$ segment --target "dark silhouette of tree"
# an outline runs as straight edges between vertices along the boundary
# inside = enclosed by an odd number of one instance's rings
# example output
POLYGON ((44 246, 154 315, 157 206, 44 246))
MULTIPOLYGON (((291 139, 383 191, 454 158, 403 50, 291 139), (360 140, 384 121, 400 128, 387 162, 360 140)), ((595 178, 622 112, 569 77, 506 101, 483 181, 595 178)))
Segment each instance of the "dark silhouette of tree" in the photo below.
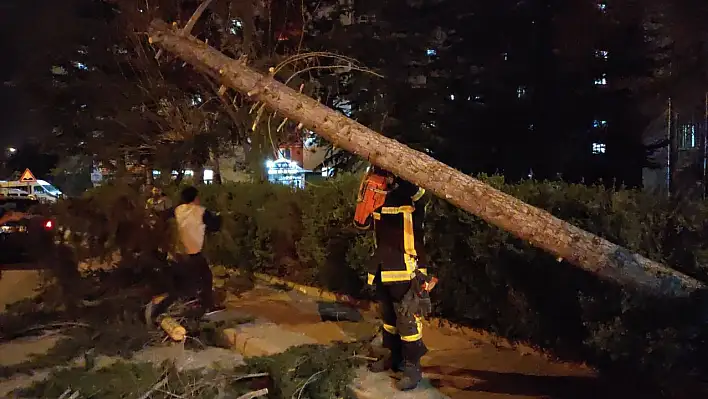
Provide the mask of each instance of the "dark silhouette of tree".
MULTIPOLYGON (((278 65, 276 77, 390 136, 428 153, 468 173, 503 173, 514 181, 528 176, 590 182, 599 180, 638 185, 650 149, 642 145, 642 132, 657 112, 661 97, 673 92, 680 82, 698 82, 699 78, 681 79, 661 74, 670 60, 675 70, 684 45, 696 50, 702 41, 693 39, 684 43, 676 23, 686 17, 684 5, 654 1, 643 5, 631 0, 618 0, 606 6, 593 0, 568 3, 557 0, 500 1, 488 2, 387 0, 383 1, 275 1, 267 4, 213 0, 191 32, 232 57, 242 57, 262 72, 278 65), (329 51, 353 58, 312 57, 280 65, 284 58, 307 51, 329 51), (359 70, 361 65, 373 68, 382 77, 359 70)), ((104 161, 120 159, 170 169, 181 163, 203 164, 231 143, 245 144, 255 169, 277 144, 303 134, 295 124, 251 105, 245 97, 230 90, 221 91, 215 77, 175 62, 165 53, 158 63, 143 33, 149 21, 157 17, 184 26, 201 1, 166 0, 146 3, 135 0, 73 0, 71 8, 52 4, 38 13, 37 19, 55 27, 58 34, 46 39, 28 29, 35 51, 24 60, 33 62, 21 82, 40 98, 56 139, 45 141, 55 152, 104 161), (55 13, 62 21, 62 28, 49 20, 55 13)), ((693 57, 689 69, 701 64, 693 57)))
POLYGON ((646 10, 642 8, 616 8, 611 12, 596 1, 565 2, 553 1, 499 1, 495 2, 423 1, 416 2, 391 0, 386 2, 371 2, 355 10, 360 15, 375 15, 375 19, 339 28, 320 40, 322 47, 337 47, 384 75, 384 80, 357 80, 345 95, 354 106, 354 116, 390 136, 427 151, 437 158, 469 173, 503 173, 511 179, 532 177, 592 182, 599 180, 637 185, 641 183, 641 169, 647 154, 640 137, 649 120, 642 112, 642 102, 654 95, 652 71, 658 67, 652 58, 656 49, 644 44, 646 10))

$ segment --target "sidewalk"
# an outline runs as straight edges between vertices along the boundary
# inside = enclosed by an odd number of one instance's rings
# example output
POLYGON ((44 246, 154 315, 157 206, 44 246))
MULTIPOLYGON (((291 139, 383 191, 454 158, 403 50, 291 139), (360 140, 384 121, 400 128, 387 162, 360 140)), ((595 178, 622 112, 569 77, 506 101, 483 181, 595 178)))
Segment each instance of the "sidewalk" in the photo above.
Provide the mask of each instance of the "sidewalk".
MULTIPOLYGON (((512 349, 500 349, 491 344, 469 338, 447 328, 426 327, 423 338, 430 350, 422 362, 426 379, 419 389, 406 393, 396 392, 393 386, 394 380, 387 374, 377 375, 361 369, 353 388, 360 398, 449 398, 453 399, 592 398, 604 396, 604 391, 596 379, 593 371, 581 366, 552 362, 537 354, 521 353, 512 349)), ((246 357, 282 352, 290 346, 317 343, 323 344, 359 339, 376 334, 378 323, 373 312, 362 312, 344 305, 320 301, 296 291, 284 291, 260 285, 256 287, 237 296, 232 295, 226 300, 229 311, 240 316, 249 315, 256 318, 255 322, 225 332, 231 347, 246 357)))

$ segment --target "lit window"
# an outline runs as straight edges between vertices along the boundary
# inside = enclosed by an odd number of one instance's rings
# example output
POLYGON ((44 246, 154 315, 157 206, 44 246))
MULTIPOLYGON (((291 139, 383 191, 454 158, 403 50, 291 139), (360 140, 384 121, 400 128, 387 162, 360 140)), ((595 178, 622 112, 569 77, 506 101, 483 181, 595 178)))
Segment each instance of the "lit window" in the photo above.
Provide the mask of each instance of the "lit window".
POLYGON ((594 83, 598 86, 606 86, 607 84, 607 79, 604 75, 603 77, 596 79, 594 83))
POLYGON ((427 49, 426 51, 426 55, 429 56, 435 56, 437 55, 437 51, 434 49, 427 49))
POLYGON ((203 174, 203 178, 204 182, 208 184, 212 182, 214 179, 214 171, 210 169, 204 169, 203 174))
POLYGON ((231 25, 229 28, 229 32, 232 34, 237 34, 240 30, 242 27, 242 21, 237 19, 232 19, 231 21, 231 25))
POLYGON ((527 91, 525 86, 519 86, 517 89, 517 96, 519 99, 524 97, 525 96, 527 91))
POLYGON ((77 68, 77 69, 84 70, 88 70, 88 67, 84 64, 80 62, 73 62, 73 66, 77 68))
POLYGON ((607 60, 608 58, 608 51, 604 50, 596 50, 595 52, 595 56, 602 59, 607 60))
POLYGON ((606 144, 602 143, 593 143, 592 146, 592 153, 595 154, 602 154, 606 153, 606 144))
POLYGON ((680 149, 691 149, 697 147, 696 132, 696 124, 684 124, 679 127, 678 145, 680 149))
POLYGON ((594 120, 593 123, 593 127, 596 128, 602 128, 607 127, 607 123, 608 124, 606 120, 594 120))

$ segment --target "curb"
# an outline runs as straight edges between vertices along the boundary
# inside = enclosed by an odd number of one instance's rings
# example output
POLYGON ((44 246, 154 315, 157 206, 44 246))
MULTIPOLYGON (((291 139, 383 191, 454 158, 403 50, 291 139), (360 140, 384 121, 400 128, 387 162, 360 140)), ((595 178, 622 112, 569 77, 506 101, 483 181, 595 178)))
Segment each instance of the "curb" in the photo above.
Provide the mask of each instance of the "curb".
POLYGON ((335 293, 318 288, 304 285, 296 283, 273 276, 260 273, 253 273, 253 276, 262 281, 274 285, 284 285, 307 296, 308 296, 330 302, 336 302, 345 303, 361 309, 370 310, 374 308, 375 304, 369 301, 360 300, 356 299, 349 295, 335 293))
POLYGON ((250 336, 241 332, 234 328, 227 328, 218 331, 217 342, 223 347, 241 354, 244 358, 253 357, 274 355, 283 352, 278 348, 273 346, 259 338, 250 336))
POLYGON ((230 327, 217 330, 217 334, 216 338, 218 345, 239 353, 245 358, 254 357, 275 355, 286 351, 292 347, 303 345, 317 344, 315 340, 303 334, 287 331, 282 329, 276 324, 268 322, 263 324, 252 323, 246 324, 236 327, 230 327), (276 344, 276 336, 279 340, 280 344, 276 344))
MULTIPOLYGON (((555 357, 535 347, 522 343, 517 343, 482 330, 468 327, 440 318, 432 317, 424 320, 424 325, 435 327, 445 327, 462 335, 481 342, 493 345, 498 348, 514 350, 524 355, 532 355, 551 360, 557 360, 555 357)), ((351 305, 360 309, 371 310, 375 308, 376 304, 370 301, 360 300, 355 299, 349 295, 335 293, 322 289, 296 283, 277 277, 261 273, 251 273, 255 278, 261 281, 269 284, 286 286, 307 296, 330 302, 338 302, 351 305)), ((242 275, 246 274, 238 270, 228 270, 230 274, 242 275)), ((576 364, 585 367, 589 367, 584 364, 576 364)))

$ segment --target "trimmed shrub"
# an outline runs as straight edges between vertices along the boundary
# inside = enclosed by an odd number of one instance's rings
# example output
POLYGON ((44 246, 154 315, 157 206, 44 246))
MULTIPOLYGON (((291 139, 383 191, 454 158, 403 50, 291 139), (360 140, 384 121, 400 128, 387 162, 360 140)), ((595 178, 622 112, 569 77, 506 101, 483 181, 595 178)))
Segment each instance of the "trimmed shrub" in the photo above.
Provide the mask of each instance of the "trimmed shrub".
MULTIPOLYGON (((662 380, 708 371, 698 352, 706 350, 705 301, 701 292, 686 300, 652 299, 622 289, 550 256, 507 233, 438 199, 428 198, 425 242, 431 259, 429 266, 441 281, 434 293, 437 315, 463 324, 484 329, 509 338, 529 342, 567 358, 585 360, 608 371, 618 367, 662 380)), ((202 203, 208 208, 222 212, 223 230, 207 238, 206 252, 212 263, 276 275, 301 283, 317 285, 327 289, 357 295, 367 295, 364 267, 373 248, 372 235, 354 230, 352 220, 358 177, 348 175, 298 191, 265 183, 230 184, 200 187, 202 203)), ((507 185, 499 176, 482 176, 487 182, 525 202, 544 209, 577 226, 704 281, 708 281, 708 210, 703 202, 678 202, 632 190, 609 190, 599 186, 530 181, 507 185)), ((166 242, 156 231, 131 234, 141 240, 121 239, 121 228, 145 229, 144 224, 132 218, 145 218, 144 202, 135 189, 115 184, 94 190, 81 199, 62 203, 64 219, 72 231, 83 231, 103 245, 102 250, 138 251, 158 246, 153 241, 166 242)))

